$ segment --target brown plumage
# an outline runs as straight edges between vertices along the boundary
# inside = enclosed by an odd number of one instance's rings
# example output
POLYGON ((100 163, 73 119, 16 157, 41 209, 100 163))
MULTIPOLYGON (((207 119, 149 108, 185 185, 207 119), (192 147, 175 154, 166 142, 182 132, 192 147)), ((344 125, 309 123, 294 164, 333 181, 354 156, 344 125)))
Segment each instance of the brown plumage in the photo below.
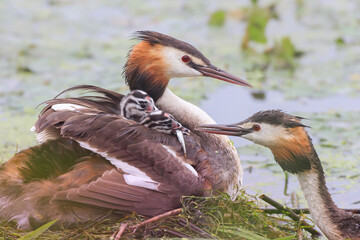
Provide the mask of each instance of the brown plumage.
POLYGON ((105 171, 113 168, 113 166, 103 159, 82 148, 75 142, 68 139, 60 139, 62 140, 49 141, 41 145, 30 148, 20 152, 1 166, 0 173, 0 192, 1 196, 0 201, 1 206, 0 210, 2 218, 16 221, 19 227, 25 229, 36 227, 53 219, 60 218, 62 223, 72 224, 77 219, 89 220, 104 213, 98 209, 91 209, 81 206, 66 204, 49 204, 54 195, 63 189, 71 189, 78 188, 88 182, 95 180, 102 175, 105 171))
MULTIPOLYGON (((180 206, 180 197, 184 195, 206 195, 211 193, 205 190, 210 189, 212 180, 205 177, 210 168, 206 161, 207 153, 201 150, 198 138, 194 136, 185 137, 188 148, 187 160, 183 157, 180 145, 174 136, 165 135, 137 124, 118 115, 103 113, 101 108, 95 113, 95 106, 81 111, 54 111, 50 108, 43 112, 36 124, 37 131, 41 132, 48 128, 56 128, 59 132, 59 138, 55 140, 44 140, 43 144, 26 150, 18 154, 2 166, 0 194, 7 197, 2 215, 18 222, 19 226, 26 229, 37 226, 57 217, 64 225, 93 218, 101 214, 106 210, 113 209, 115 214, 133 211, 143 215, 153 216, 180 206), (119 168, 115 168, 110 162, 116 165, 117 160, 128 164, 145 173, 154 183, 155 189, 129 185, 125 180, 123 171, 119 168), (10 206, 16 206, 24 201, 29 203, 29 208, 25 211, 21 208, 16 211, 10 206), (185 165, 190 163, 198 173, 197 177, 185 165), (163 146, 177 153, 176 157, 169 153, 163 146), (10 186, 12 190, 17 189, 10 196, 7 192, 10 186), (78 143, 86 143, 87 146, 80 147, 78 143), (86 204, 87 208, 83 205, 80 209, 79 204, 86 204), (56 159, 52 157, 57 152, 56 159), (9 180, 4 180, 5 175, 9 180)), ((51 104, 70 102, 79 104, 80 99, 51 99, 51 104)), ((90 100, 83 104, 89 106, 90 100)))
MULTIPOLYGON (((112 209, 114 214, 135 211, 140 214, 151 216, 156 215, 180 206, 180 197, 186 195, 210 195, 210 190, 225 191, 235 197, 237 188, 241 185, 242 173, 241 165, 234 148, 226 137, 220 137, 196 132, 184 137, 187 148, 187 158, 185 159, 180 145, 174 136, 148 129, 138 123, 121 117, 119 105, 123 96, 108 90, 92 86, 78 86, 65 91, 78 90, 86 90, 94 93, 89 96, 70 98, 55 98, 47 102, 34 127, 40 144, 17 154, 5 164, 1 165, 0 174, 0 217, 9 220, 15 220, 20 228, 29 229, 45 222, 58 218, 58 222, 66 225, 91 219, 112 209)), ((145 91, 156 101, 160 109, 170 113, 191 131, 198 123, 213 123, 214 121, 199 108, 175 96, 167 87, 170 77, 207 76, 242 85, 249 85, 244 81, 215 67, 197 50, 189 44, 159 33, 147 31, 137 33, 142 41, 133 48, 129 55, 124 71, 126 80, 131 90, 138 89, 145 91)))

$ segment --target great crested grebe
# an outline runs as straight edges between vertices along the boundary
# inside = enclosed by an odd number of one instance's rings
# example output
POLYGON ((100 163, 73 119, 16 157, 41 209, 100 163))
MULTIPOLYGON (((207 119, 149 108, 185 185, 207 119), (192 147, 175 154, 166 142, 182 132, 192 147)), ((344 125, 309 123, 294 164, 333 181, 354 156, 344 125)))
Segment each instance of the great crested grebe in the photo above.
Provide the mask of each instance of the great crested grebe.
POLYGON ((119 111, 119 106, 123 95, 97 87, 82 86, 71 88, 96 91, 96 96, 56 99, 50 100, 39 116, 34 129, 38 134, 37 138, 41 144, 22 151, 2 165, 0 171, 0 218, 17 221, 19 228, 28 229, 53 219, 59 219, 58 223, 69 224, 94 218, 109 210, 115 213, 134 211, 142 215, 153 216, 173 209, 180 206, 180 197, 186 195, 207 195, 213 190, 226 192, 234 197, 241 183, 243 174, 240 162, 235 149, 227 137, 194 131, 194 127, 199 124, 211 124, 215 121, 199 108, 174 95, 167 87, 169 80, 176 77, 206 76, 241 85, 251 86, 243 80, 215 67, 195 48, 189 44, 166 35, 150 31, 141 31, 136 34, 141 42, 134 46, 129 53, 124 69, 125 79, 131 90, 139 89, 148 93, 160 109, 173 115, 182 125, 191 130, 190 136, 185 136, 187 155, 186 159, 175 136, 163 134, 122 117, 119 111))
POLYGON ((281 166, 284 171, 288 171, 297 175, 309 207, 311 215, 315 223, 327 237, 332 240, 349 239, 356 240, 360 240, 360 215, 347 212, 338 208, 336 204, 334 203, 326 185, 324 173, 320 160, 313 146, 312 141, 305 129, 306 126, 301 123, 301 117, 293 116, 278 110, 269 110, 267 111, 259 112, 245 120, 236 124, 224 125, 201 125, 197 127, 198 130, 210 133, 238 136, 269 148, 272 152, 277 163, 281 166))

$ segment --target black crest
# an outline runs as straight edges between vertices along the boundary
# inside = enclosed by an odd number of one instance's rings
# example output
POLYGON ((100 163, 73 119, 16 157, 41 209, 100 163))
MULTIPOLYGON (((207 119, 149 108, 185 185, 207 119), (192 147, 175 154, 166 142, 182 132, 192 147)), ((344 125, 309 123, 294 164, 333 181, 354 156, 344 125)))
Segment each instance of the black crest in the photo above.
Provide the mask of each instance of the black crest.
POLYGON ((269 110, 265 111, 261 111, 256 113, 247 119, 242 122, 243 123, 248 122, 265 123, 273 125, 281 125, 285 127, 285 128, 304 127, 308 127, 300 122, 300 120, 305 119, 303 118, 298 116, 294 116, 286 113, 280 110, 269 110))
POLYGON ((180 50, 190 54, 200 59, 205 63, 208 65, 211 65, 210 61, 198 50, 190 44, 179 40, 170 36, 160 33, 152 31, 138 31, 136 32, 135 33, 135 38, 141 40, 146 41, 153 45, 155 44, 159 44, 165 46, 173 47, 180 50))

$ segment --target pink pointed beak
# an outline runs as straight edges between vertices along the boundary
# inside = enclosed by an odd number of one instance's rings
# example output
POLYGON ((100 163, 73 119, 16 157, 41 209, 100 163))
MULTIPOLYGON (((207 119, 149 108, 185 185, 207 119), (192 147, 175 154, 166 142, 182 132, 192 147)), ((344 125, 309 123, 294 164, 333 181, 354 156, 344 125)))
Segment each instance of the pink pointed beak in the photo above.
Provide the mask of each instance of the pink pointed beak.
POLYGON ((251 87, 253 86, 243 79, 229 73, 216 67, 212 66, 198 66, 197 65, 196 70, 203 74, 203 76, 205 76, 218 79, 221 80, 231 83, 243 86, 251 87))

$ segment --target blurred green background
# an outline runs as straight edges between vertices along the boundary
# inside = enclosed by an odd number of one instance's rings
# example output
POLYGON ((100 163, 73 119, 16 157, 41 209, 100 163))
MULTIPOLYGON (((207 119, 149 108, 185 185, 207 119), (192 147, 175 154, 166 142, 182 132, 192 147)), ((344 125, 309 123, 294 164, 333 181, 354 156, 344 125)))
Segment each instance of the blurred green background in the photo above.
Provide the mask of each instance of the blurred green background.
MULTIPOLYGON (((169 86, 180 96, 203 107, 217 121, 223 123, 237 122, 260 110, 280 109, 309 118, 305 123, 313 127, 309 130, 324 166, 328 179, 330 190, 340 207, 359 207, 360 159, 360 2, 356 0, 311 1, 307 0, 259 1, 164 1, 118 1, 112 0, 100 1, 38 0, 28 1, 13 0, 0 2, 0 161, 5 161, 20 150, 36 144, 34 134, 29 131, 42 107, 35 107, 46 100, 52 98, 66 88, 79 84, 94 84, 123 93, 128 91, 122 77, 122 67, 129 48, 137 42, 129 39, 135 30, 153 30, 168 34, 192 44, 200 50, 216 65, 240 76, 245 76, 255 88, 247 89, 206 78, 174 79, 169 86)), ((245 169, 244 186, 250 193, 262 192, 282 200, 292 206, 305 205, 295 176, 290 176, 287 195, 283 194, 284 175, 268 150, 238 139, 233 139, 237 147, 245 169)))

